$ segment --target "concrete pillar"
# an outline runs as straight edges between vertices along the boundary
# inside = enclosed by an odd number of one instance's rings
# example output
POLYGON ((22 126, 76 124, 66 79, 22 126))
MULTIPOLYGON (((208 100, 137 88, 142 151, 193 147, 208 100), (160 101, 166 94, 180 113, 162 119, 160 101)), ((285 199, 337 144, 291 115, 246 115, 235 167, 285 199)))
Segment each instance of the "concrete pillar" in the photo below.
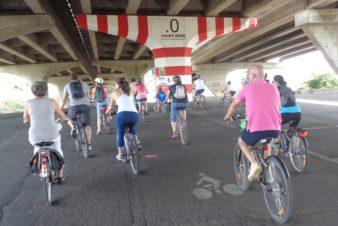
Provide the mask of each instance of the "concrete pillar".
POLYGON ((321 51, 326 59, 337 75, 338 75, 338 9, 310 9, 300 13, 295 16, 295 27, 301 27, 304 32, 315 46, 321 51))
POLYGON ((151 49, 154 57, 155 69, 157 80, 157 84, 167 86, 172 84, 172 77, 176 75, 181 76, 182 81, 186 86, 190 94, 192 90, 192 80, 191 76, 192 68, 191 62, 192 48, 198 43, 209 40, 214 37, 250 28, 256 26, 257 22, 255 18, 244 19, 236 18, 206 17, 187 17, 165 16, 128 16, 122 15, 118 16, 112 15, 76 15, 77 23, 80 28, 109 34, 132 40, 147 46, 151 49))

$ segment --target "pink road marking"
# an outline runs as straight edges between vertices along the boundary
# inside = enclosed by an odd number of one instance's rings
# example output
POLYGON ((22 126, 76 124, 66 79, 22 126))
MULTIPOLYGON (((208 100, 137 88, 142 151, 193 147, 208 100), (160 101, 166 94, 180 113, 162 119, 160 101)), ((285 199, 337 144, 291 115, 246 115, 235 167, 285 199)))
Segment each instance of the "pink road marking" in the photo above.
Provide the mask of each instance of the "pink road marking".
POLYGON ((158 158, 159 156, 155 154, 149 154, 144 156, 146 157, 144 158, 158 158))

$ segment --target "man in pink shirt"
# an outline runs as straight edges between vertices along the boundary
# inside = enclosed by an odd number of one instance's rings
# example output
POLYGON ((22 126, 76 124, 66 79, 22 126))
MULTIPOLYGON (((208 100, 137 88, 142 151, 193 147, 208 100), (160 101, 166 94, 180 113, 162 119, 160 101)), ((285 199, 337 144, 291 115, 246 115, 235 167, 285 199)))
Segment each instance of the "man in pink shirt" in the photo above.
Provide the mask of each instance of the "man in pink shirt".
POLYGON ((263 66, 255 65, 249 70, 249 79, 250 83, 241 90, 234 101, 230 106, 224 120, 232 120, 232 114, 239 106, 241 102, 244 102, 246 107, 246 114, 247 122, 246 129, 242 131, 238 140, 238 143, 241 149, 247 158, 251 163, 250 171, 248 176, 249 180, 257 180, 258 177, 262 170, 261 166, 256 161, 250 149, 250 146, 254 146, 259 140, 266 138, 277 138, 281 128, 281 116, 279 111, 280 103, 280 97, 277 88, 271 84, 267 83, 264 79, 264 75, 263 66))

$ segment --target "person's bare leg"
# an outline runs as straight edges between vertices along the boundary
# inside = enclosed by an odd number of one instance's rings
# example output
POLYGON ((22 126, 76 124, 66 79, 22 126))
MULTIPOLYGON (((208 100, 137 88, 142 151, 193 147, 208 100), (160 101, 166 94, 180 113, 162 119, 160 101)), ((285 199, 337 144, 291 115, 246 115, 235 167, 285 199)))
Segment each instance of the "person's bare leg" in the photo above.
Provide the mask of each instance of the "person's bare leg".
POLYGON ((249 146, 242 141, 241 137, 239 137, 238 140, 238 145, 240 146, 241 150, 249 161, 250 161, 251 164, 256 163, 256 161, 251 150, 249 146))
POLYGON ((87 136, 88 142, 90 145, 91 143, 91 141, 92 131, 90 126, 87 126, 83 129, 85 129, 85 132, 87 136))

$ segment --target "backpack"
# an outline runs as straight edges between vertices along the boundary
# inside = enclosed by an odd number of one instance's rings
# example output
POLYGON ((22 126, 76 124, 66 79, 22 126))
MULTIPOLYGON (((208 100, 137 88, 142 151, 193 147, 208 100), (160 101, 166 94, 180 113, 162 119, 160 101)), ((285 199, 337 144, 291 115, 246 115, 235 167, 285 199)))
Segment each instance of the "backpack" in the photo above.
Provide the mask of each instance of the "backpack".
POLYGON ((95 90, 95 97, 97 102, 100 103, 104 102, 106 98, 106 92, 105 94, 103 86, 97 86, 95 90))
POLYGON ((176 99, 184 99, 186 98, 185 87, 182 85, 176 85, 176 89, 174 93, 175 94, 173 94, 176 99))
POLYGON ((280 98, 281 104, 283 107, 287 107, 296 105, 296 101, 295 96, 293 92, 290 87, 285 86, 281 86, 279 90, 281 95, 280 98))
POLYGON ((85 95, 82 85, 81 81, 79 80, 77 81, 71 82, 69 86, 70 88, 71 93, 73 98, 78 99, 84 97, 85 95))

